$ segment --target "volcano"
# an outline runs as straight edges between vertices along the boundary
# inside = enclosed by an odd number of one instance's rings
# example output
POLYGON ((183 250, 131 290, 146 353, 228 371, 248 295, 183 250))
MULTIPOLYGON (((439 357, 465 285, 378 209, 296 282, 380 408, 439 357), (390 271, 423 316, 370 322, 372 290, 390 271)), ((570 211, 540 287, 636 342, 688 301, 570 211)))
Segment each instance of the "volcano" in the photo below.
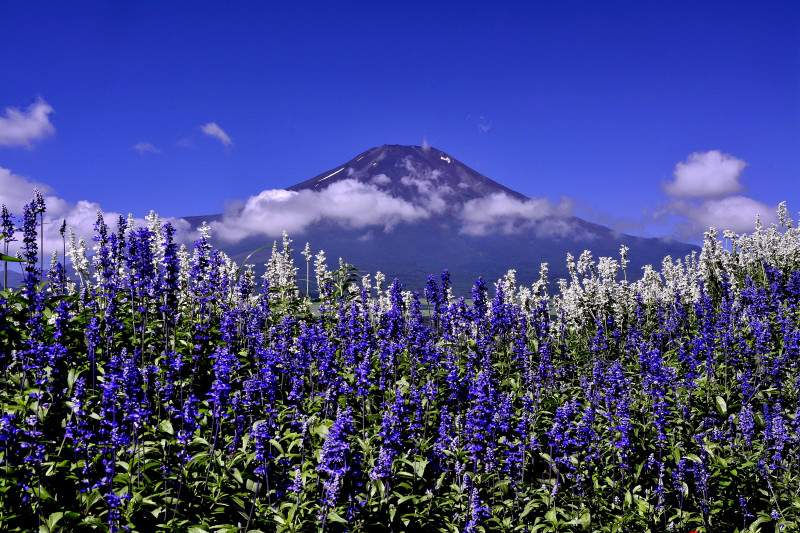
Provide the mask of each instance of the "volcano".
MULTIPOLYGON (((571 215, 567 206, 556 205, 546 200, 529 198, 483 175, 444 152, 430 146, 386 145, 372 148, 312 178, 278 191, 264 191, 234 213, 185 217, 195 228, 205 220, 212 225, 212 234, 235 236, 232 240, 214 239, 214 244, 240 262, 254 250, 279 238, 285 228, 294 242, 297 266, 304 262, 299 253, 306 241, 314 252, 324 249, 330 266, 337 265, 339 256, 363 273, 383 272, 389 280, 397 278, 411 290, 422 290, 429 275, 437 276, 448 268, 455 295, 466 295, 479 276, 492 283, 514 268, 518 283, 528 285, 539 279, 540 263, 548 263, 550 281, 569 277, 566 268, 567 252, 576 257, 589 249, 595 258, 602 256, 618 257, 621 245, 629 247, 627 277, 634 281, 645 264, 659 265, 667 254, 677 259, 700 248, 671 240, 626 235, 571 215)), ((256 255, 249 261, 258 264, 267 260, 256 255)))
POLYGON ((338 181, 353 179, 361 183, 377 185, 394 197, 402 199, 416 205, 427 205, 431 199, 430 194, 435 190, 442 201, 446 204, 448 213, 452 214, 467 201, 500 193, 519 200, 527 200, 525 196, 486 177, 445 153, 430 147, 391 145, 386 145, 368 150, 346 163, 299 184, 289 187, 290 191, 312 190, 316 191, 323 190, 338 181))

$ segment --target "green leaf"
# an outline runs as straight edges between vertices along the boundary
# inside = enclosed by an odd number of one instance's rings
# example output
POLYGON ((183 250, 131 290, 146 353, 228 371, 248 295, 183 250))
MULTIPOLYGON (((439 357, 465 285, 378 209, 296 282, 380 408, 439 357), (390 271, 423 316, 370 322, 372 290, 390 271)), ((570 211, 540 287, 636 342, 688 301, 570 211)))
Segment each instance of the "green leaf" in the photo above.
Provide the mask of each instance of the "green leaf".
POLYGON ((159 428, 163 431, 170 435, 174 435, 174 431, 171 423, 168 419, 164 419, 159 425, 159 428))
POLYGON ((39 530, 40 533, 49 533, 53 531, 57 524, 65 514, 62 512, 53 512, 47 519, 45 524, 40 525, 39 530))
POLYGON ((398 505, 400 505, 406 501, 407 501, 411 499, 417 498, 418 495, 414 494, 409 494, 411 495, 406 495, 399 498, 397 502, 398 505))
POLYGON ((94 490, 94 491, 85 497, 85 501, 86 509, 90 508, 98 501, 102 500, 103 498, 101 494, 98 490, 94 490))
POLYGON ((1 253, 0 254, 0 260, 9 262, 24 263, 30 262, 30 261, 1 253))
POLYGON ((335 522, 341 523, 348 524, 348 521, 336 513, 335 511, 331 510, 328 514, 328 520, 335 522))
POLYGON ((578 525, 582 527, 587 527, 591 525, 591 515, 589 509, 585 508, 581 512, 580 516, 567 523, 570 525, 578 525))
POLYGON ((529 501, 523 510, 519 517, 521 519, 528 515, 536 506, 537 502, 533 501, 529 501))
POLYGON ((238 285, 241 274, 243 270, 246 266, 247 261, 255 254, 260 251, 267 248, 276 246, 276 242, 271 245, 267 245, 260 247, 253 251, 241 262, 241 266, 237 270, 237 272, 235 277, 235 281, 233 285, 234 286, 238 285))
POLYGON ((42 502, 46 501, 51 500, 53 499, 51 495, 47 490, 46 488, 42 487, 37 487, 39 488, 35 489, 36 493, 37 493, 39 498, 42 502))
POLYGON ((764 516, 757 518, 748 528, 749 533, 756 533, 762 530, 758 527, 763 523, 771 522, 771 517, 764 516))
POLYGON ((279 441, 273 438, 274 439, 270 439, 269 443, 276 448, 279 454, 283 455, 284 451, 282 446, 279 441))
POLYGON ((715 396, 715 406, 718 413, 723 416, 727 416, 727 405, 724 399, 720 396, 715 396))

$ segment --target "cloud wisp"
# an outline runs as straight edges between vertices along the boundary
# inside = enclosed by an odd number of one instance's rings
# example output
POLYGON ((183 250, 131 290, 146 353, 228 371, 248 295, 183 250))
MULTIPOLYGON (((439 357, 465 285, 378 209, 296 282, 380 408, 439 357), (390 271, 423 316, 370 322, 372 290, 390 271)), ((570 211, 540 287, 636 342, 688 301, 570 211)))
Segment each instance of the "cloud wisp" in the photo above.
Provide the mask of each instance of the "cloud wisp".
POLYGON ((225 147, 229 147, 233 144, 231 139, 228 135, 217 123, 213 122, 208 123, 200 126, 203 133, 207 135, 215 138, 219 140, 225 147))
POLYGON ((54 109, 45 101, 40 98, 24 111, 20 111, 18 108, 6 107, 4 116, 0 116, 0 146, 22 146, 28 148, 32 148, 34 142, 55 133, 55 128, 50 121, 49 116, 54 113, 54 109))
POLYGON ((163 153, 152 144, 148 142, 139 142, 131 148, 141 154, 150 153, 154 153, 158 154, 163 153))

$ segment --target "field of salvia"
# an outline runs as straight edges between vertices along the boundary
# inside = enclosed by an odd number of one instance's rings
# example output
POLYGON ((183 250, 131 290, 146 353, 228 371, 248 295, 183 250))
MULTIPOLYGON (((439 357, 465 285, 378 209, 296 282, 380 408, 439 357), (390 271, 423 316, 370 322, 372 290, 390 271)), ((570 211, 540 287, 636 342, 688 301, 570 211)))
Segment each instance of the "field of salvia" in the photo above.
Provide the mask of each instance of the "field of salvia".
POLYGON ((0 398, 0 528, 4 531, 107 531, 263 532, 282 531, 715 532, 798 531, 800 507, 800 232, 780 206, 780 224, 745 235, 707 233, 699 256, 665 260, 658 271, 626 272, 626 250, 617 258, 567 257, 571 279, 548 283, 546 266, 533 287, 517 287, 513 271, 493 285, 478 279, 468 299, 451 295, 447 271, 430 279, 423 294, 404 291, 401 282, 361 275, 342 262, 330 272, 322 252, 295 268, 288 237, 274 248, 263 278, 213 248, 207 228, 191 250, 177 245, 173 228, 151 214, 147 228, 98 217, 92 249, 61 227, 64 249, 47 264, 38 254, 45 204, 39 194, 16 220, 3 208, 1 230, 6 261, 11 240, 19 240, 25 285, 0 292, 0 398))

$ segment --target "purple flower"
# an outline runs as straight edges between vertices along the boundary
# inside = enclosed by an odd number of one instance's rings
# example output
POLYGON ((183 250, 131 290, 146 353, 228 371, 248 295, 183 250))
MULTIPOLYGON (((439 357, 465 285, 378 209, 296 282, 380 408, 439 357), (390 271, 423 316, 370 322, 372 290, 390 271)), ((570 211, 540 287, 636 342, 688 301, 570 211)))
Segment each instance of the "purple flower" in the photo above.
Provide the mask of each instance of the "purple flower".
POLYGON ((352 410, 348 407, 338 411, 336 419, 331 427, 321 450, 317 470, 327 475, 323 492, 323 504, 330 507, 335 506, 342 480, 351 468, 348 462, 350 451, 349 437, 353 431, 352 410))
POLYGON ((379 434, 381 438, 381 444, 379 452, 379 456, 370 475, 370 479, 386 478, 392 474, 392 467, 394 460, 399 456, 399 449, 402 442, 402 435, 401 431, 405 409, 404 404, 404 400, 401 389, 395 390, 395 401, 383 413, 381 428, 379 434))
POLYGON ((251 434, 255 447, 255 457, 258 466, 255 468, 254 473, 259 476, 266 476, 268 469, 268 462, 272 455, 268 449, 270 439, 273 437, 271 428, 269 422, 261 420, 255 423, 252 428, 251 434))

